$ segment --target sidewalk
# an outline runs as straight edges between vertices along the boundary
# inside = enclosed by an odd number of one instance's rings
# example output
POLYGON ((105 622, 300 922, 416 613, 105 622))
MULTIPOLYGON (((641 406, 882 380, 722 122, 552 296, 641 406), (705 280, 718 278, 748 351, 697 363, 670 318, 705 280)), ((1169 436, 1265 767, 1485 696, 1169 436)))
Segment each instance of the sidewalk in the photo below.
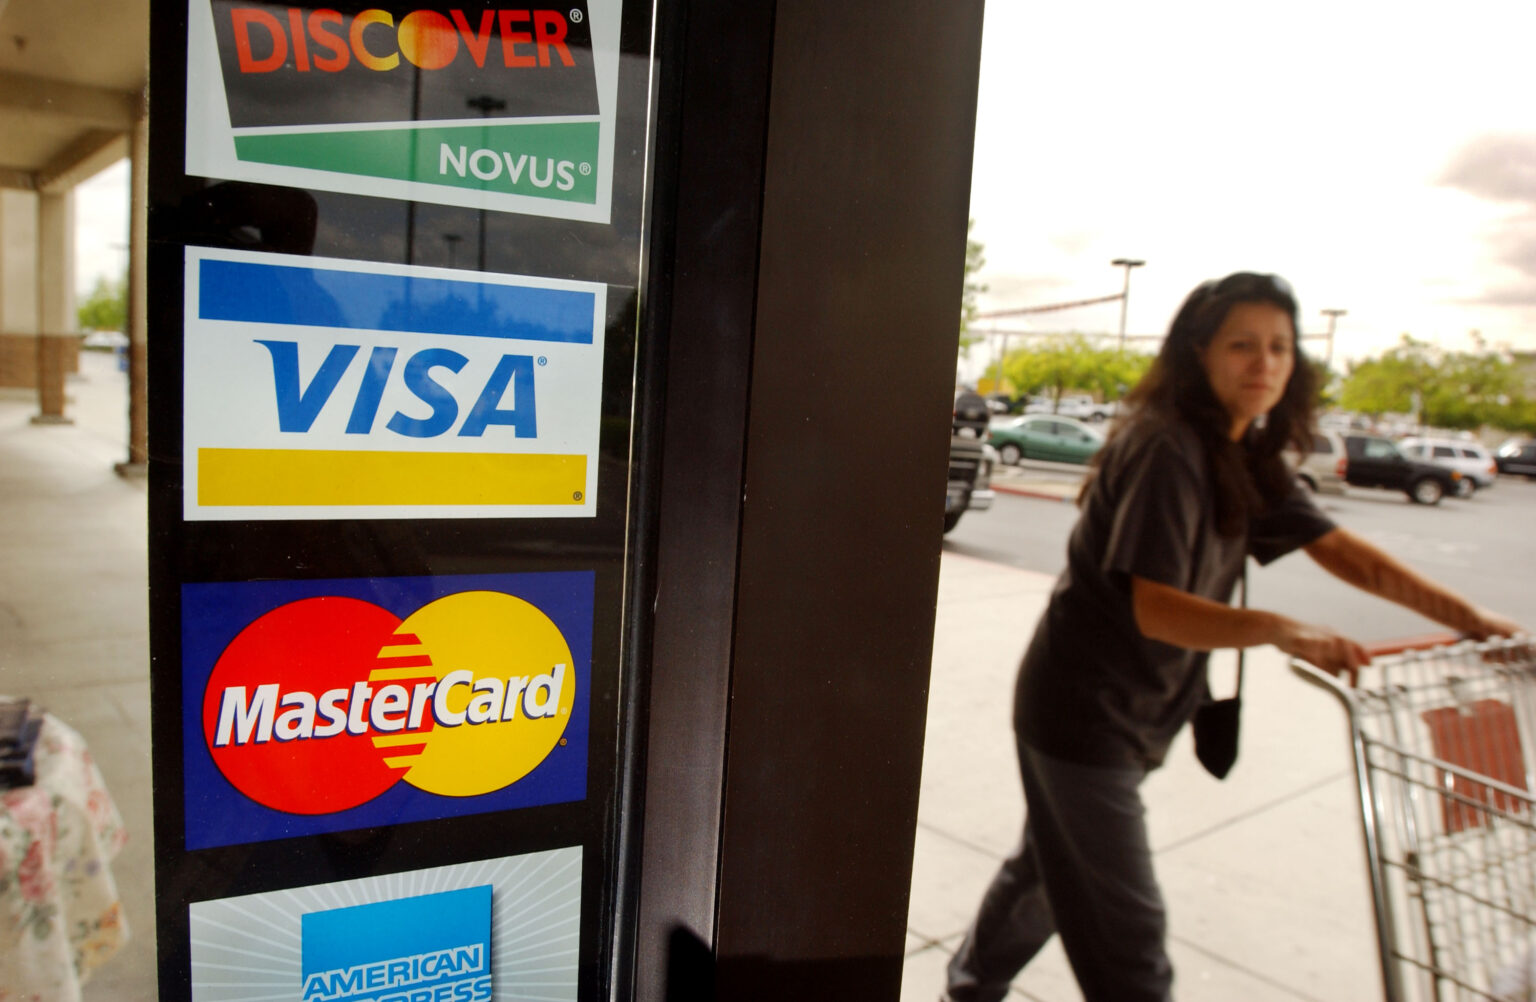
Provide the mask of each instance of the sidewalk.
MULTIPOLYGON (((1344 1002, 1381 997, 1371 910, 1343 711, 1330 697, 1292 675, 1278 651, 1264 648, 1248 656, 1239 762, 1224 783, 1202 771, 1184 733, 1172 747, 1167 764, 1143 786, 1160 882, 1169 908, 1176 997, 1180 1002, 1293 1001, 1344 1002)), ((1011 732, 1012 687, 1017 662, 1054 583, 1050 577, 946 552, 942 564, 902 1002, 934 1002, 943 985, 943 969, 960 942, 991 875, 1018 841, 1023 809, 1011 732)), ((1081 997, 1055 940, 1015 982, 1013 997, 1041 1002, 1073 1002, 1081 997)), ((1233 661, 1213 666, 1213 687, 1230 691, 1233 661)))
POLYGON ((29 423, 38 408, 35 395, 7 390, 0 398, 0 692, 31 697, 83 735, 121 813, 130 839, 112 867, 130 933, 126 946, 99 969, 84 990, 86 1002, 147 1002, 155 997, 155 927, 148 686, 146 496, 144 482, 124 480, 114 473, 113 464, 126 458, 126 379, 109 355, 83 353, 81 372, 67 383, 69 425, 42 426, 29 423))
POLYGON ((999 493, 1050 501, 1075 502, 1088 468, 1082 465, 1045 462, 1027 461, 1018 466, 997 465, 993 471, 992 488, 999 493))
MULTIPOLYGON (((1328 697, 1292 677, 1276 653, 1265 650, 1249 662, 1240 761, 1228 781, 1219 783, 1202 772, 1184 740, 1144 788, 1160 874, 1170 909, 1180 1002, 1303 1000, 1342 1002, 1381 996, 1342 712, 1328 697)), ((122 378, 105 356, 86 355, 82 375, 69 383, 71 426, 33 426, 36 402, 25 395, 0 396, 0 691, 34 696, 84 734, 124 817, 131 840, 114 867, 133 936, 124 951, 107 963, 86 989, 87 1002, 150 1002, 155 991, 144 486, 112 473, 126 442, 122 378)), ((1022 813, 1009 721, 1015 665, 1052 584, 1048 577, 949 553, 942 567, 902 1002, 933 1002, 942 986, 942 974, 992 873, 1017 839, 1022 813)), ((1018 981, 1014 998, 1072 1002, 1080 996, 1054 943, 1018 981)), ((1058 501, 1075 497, 1080 470, 1001 470, 998 489, 1058 501)))

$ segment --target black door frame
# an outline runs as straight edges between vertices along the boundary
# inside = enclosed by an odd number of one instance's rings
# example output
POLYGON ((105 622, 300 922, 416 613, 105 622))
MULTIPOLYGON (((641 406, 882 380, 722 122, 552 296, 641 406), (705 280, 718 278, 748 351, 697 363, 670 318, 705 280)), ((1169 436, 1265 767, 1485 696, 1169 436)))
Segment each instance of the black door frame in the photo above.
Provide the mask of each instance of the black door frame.
POLYGON ((933 634, 945 470, 969 197, 983 3, 750 1, 664 4, 660 36, 655 210, 646 329, 664 333, 665 412, 639 424, 660 433, 653 548, 649 672, 636 724, 648 753, 632 778, 642 837, 636 853, 634 980, 620 998, 896 999, 899 993, 933 634))

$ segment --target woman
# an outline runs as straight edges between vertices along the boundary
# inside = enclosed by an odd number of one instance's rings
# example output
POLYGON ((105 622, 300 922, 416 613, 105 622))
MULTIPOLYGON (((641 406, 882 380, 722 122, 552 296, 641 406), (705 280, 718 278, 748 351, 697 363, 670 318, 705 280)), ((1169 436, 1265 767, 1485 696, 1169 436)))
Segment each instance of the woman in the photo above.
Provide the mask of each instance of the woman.
POLYGON ((1297 346, 1297 303, 1287 284, 1275 276, 1241 273, 1197 286, 1181 307, 1151 371, 1127 398, 1131 409, 1100 453, 1079 501, 1082 511, 1068 543, 1068 562, 1020 666, 1014 718, 1028 813, 1021 846, 995 876, 962 947, 950 964, 947 997, 952 1002, 997 1002, 1005 997, 1011 978, 1058 932, 1086 1002, 1132 1002, 1171 998, 1172 970, 1165 949, 1165 911, 1152 868, 1139 786, 1204 697, 1208 651, 1268 644, 1334 673, 1352 673, 1369 659, 1360 645, 1330 629, 1228 604, 1248 554, 1264 564, 1298 548, 1339 578, 1477 638, 1518 632, 1516 624, 1476 607, 1330 522, 1307 498, 1283 458, 1287 448, 1310 450, 1314 377, 1297 346))

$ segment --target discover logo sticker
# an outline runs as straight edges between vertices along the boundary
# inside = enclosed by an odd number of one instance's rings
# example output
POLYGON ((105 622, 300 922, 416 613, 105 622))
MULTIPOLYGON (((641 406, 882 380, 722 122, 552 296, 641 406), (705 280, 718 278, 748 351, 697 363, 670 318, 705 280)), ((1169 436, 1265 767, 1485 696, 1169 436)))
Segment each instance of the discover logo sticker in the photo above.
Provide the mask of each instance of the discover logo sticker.
POLYGON ((600 222, 610 219, 621 0, 582 0, 562 4, 420 7, 416 3, 343 10, 230 0, 189 0, 186 172, 190 174, 600 222))

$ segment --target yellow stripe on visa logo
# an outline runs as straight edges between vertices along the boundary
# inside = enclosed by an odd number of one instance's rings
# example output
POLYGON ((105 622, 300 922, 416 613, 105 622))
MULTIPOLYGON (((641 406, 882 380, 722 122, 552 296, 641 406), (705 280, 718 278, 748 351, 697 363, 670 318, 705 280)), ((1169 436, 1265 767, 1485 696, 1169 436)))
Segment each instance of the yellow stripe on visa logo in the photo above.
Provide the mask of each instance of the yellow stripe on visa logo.
POLYGON ((186 250, 184 464, 186 519, 550 517, 594 514, 606 288, 602 284, 191 247, 186 250))

